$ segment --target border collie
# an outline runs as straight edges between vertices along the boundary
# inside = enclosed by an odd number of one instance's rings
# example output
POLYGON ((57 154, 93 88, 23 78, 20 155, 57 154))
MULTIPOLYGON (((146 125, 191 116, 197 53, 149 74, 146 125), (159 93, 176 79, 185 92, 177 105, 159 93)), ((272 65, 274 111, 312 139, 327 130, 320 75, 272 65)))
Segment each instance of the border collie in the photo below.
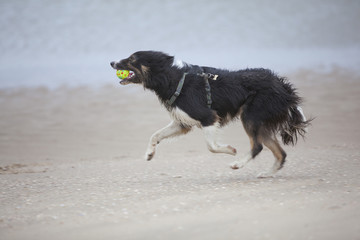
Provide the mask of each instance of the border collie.
POLYGON ((153 51, 139 51, 129 57, 118 62, 111 62, 110 65, 117 70, 130 70, 130 75, 119 83, 123 85, 132 84, 138 84, 154 92, 158 97, 160 101, 169 111, 172 121, 169 125, 157 131, 151 136, 145 156, 146 160, 151 160, 154 156, 157 145, 164 139, 188 133, 195 126, 201 128, 204 133, 208 149, 214 153, 223 153, 236 155, 236 149, 229 145, 218 143, 217 138, 218 130, 232 120, 240 118, 250 141, 251 151, 239 161, 232 162, 231 168, 236 169, 244 167, 250 160, 255 158, 262 150, 264 145, 270 149, 275 157, 275 161, 270 171, 258 175, 264 177, 272 176, 283 167, 286 155, 275 136, 279 133, 284 144, 295 144, 299 135, 303 137, 311 120, 306 119, 300 106, 301 98, 297 95, 296 90, 285 78, 278 76, 269 70, 260 68, 231 71, 208 67, 188 64, 164 53, 153 51))

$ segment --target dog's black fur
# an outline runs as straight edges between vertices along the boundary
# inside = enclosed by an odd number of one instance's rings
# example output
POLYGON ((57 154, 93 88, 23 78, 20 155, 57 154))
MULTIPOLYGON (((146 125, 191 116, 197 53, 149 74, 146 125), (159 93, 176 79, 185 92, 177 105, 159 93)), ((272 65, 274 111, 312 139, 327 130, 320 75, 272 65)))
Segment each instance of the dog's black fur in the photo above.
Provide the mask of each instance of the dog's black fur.
MULTIPOLYGON (((214 68, 183 63, 176 65, 174 57, 168 55, 161 52, 149 51, 141 51, 133 54, 128 58, 111 64, 112 68, 130 70, 135 73, 133 77, 119 82, 122 84, 135 83, 143 85, 145 89, 149 89, 155 92, 161 102, 171 111, 176 108, 180 109, 193 119, 199 122, 203 128, 218 123, 221 127, 230 121, 239 117, 242 121, 245 129, 250 138, 252 146, 252 159, 261 151, 263 142, 267 147, 266 140, 271 137, 275 142, 271 145, 278 145, 274 135, 279 132, 284 144, 295 144, 299 135, 304 136, 306 127, 309 123, 299 109, 301 98, 297 95, 296 90, 285 78, 278 76, 269 70, 260 68, 231 71, 214 68), (211 88, 211 96, 212 102, 210 109, 207 105, 207 98, 204 78, 197 74, 205 72, 218 75, 216 80, 209 80, 211 88), (172 97, 184 73, 187 73, 181 93, 170 107, 165 103, 172 97)), ((282 166, 285 160, 286 154, 279 146, 269 147, 280 160, 282 166)), ((187 130, 192 127, 180 122, 183 129, 187 130)))

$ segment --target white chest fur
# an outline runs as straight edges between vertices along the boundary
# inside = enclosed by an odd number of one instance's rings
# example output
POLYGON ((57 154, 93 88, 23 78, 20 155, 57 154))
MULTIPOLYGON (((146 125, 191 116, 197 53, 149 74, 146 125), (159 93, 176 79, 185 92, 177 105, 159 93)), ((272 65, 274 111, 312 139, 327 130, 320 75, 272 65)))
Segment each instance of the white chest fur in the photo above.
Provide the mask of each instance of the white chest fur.
POLYGON ((201 127, 201 126, 200 122, 192 118, 185 112, 178 108, 174 108, 170 111, 170 115, 173 120, 178 122, 185 126, 190 126, 188 127, 196 126, 201 127))

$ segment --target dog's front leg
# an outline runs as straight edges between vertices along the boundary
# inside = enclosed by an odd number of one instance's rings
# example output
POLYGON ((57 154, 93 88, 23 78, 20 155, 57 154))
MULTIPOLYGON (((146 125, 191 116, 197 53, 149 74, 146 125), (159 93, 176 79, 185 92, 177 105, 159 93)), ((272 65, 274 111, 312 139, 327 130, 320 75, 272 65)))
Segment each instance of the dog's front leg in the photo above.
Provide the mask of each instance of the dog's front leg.
POLYGON ((179 122, 173 121, 167 126, 155 132, 151 137, 148 146, 145 156, 145 159, 149 161, 150 160, 154 157, 157 144, 159 144, 162 140, 170 137, 174 137, 179 135, 184 134, 191 130, 191 128, 186 128, 182 126, 179 122))
POLYGON ((203 130, 205 134, 205 137, 209 151, 213 152, 214 153, 224 153, 234 155, 236 155, 237 152, 236 149, 229 145, 217 143, 217 134, 220 130, 220 127, 218 123, 215 123, 214 125, 203 127, 203 130))

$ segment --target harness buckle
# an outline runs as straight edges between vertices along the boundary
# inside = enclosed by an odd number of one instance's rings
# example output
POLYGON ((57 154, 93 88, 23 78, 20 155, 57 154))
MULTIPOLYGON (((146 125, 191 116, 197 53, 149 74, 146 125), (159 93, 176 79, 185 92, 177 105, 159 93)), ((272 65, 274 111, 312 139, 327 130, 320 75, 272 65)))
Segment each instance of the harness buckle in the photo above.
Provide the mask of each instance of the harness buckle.
POLYGON ((210 79, 215 81, 216 79, 217 81, 218 76, 217 74, 207 73, 200 73, 202 74, 197 74, 200 76, 205 78, 206 79, 210 79))

